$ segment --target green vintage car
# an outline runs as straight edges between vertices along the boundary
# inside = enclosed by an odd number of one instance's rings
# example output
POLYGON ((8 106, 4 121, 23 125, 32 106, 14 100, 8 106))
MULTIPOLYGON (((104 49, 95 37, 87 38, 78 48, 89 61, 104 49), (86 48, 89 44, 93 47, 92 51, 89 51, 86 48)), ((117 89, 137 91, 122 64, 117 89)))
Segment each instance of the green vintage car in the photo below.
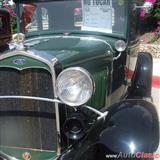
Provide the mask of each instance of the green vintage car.
MULTIPOLYGON (((140 6, 136 0, 26 0, 15 0, 17 18, 18 34, 14 35, 10 50, 5 51, 2 49, 0 57, 0 160, 90 160, 129 159, 134 160, 138 159, 143 160, 144 158, 151 159, 157 158, 160 155, 154 154, 159 144, 159 134, 158 117, 155 107, 152 103, 151 92, 152 70, 152 56, 148 53, 138 53, 139 39, 139 25, 140 19, 139 14, 140 8, 144 8, 144 6, 140 6), (130 83, 126 79, 128 73, 126 70, 130 63, 130 57, 137 54, 138 56, 136 67, 130 83)), ((1 28, 10 28, 5 21, 1 28)), ((4 37, 0 35, 1 40, 4 37)), ((5 17, 9 17, 6 13, 5 17)))

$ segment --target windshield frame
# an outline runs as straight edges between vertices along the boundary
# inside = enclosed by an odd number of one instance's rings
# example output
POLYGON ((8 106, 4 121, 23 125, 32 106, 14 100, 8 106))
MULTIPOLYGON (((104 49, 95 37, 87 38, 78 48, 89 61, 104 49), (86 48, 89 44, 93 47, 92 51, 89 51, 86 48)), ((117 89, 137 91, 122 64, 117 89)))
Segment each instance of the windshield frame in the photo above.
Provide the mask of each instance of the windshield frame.
MULTIPOLYGON (((129 19, 128 21, 129 17, 128 19, 129 13, 128 15, 129 11, 129 2, 127 0, 123 0, 125 1, 124 14, 125 12, 125 19, 124 32, 122 34, 114 33, 101 32, 93 31, 77 30, 62 30, 58 31, 48 30, 34 31, 26 33, 25 34, 27 38, 28 36, 28 38, 33 36, 37 36, 51 34, 66 34, 64 33, 71 34, 82 34, 91 35, 104 36, 108 36, 116 38, 127 39, 128 33, 128 25, 129 19)), ((20 11, 20 5, 24 3, 32 2, 34 1, 30 0, 21 0, 23 1, 16 0, 16 4, 17 8, 16 6, 17 22, 17 31, 20 32, 20 18, 21 20, 20 14, 21 16, 20 11)), ((48 0, 44 2, 56 1, 58 0, 48 0)), ((33 2, 41 2, 40 3, 44 1, 37 0, 33 2)), ((59 0, 62 1, 68 1, 66 0, 59 0)), ((75 0, 71 0, 69 1, 73 1, 75 0)))

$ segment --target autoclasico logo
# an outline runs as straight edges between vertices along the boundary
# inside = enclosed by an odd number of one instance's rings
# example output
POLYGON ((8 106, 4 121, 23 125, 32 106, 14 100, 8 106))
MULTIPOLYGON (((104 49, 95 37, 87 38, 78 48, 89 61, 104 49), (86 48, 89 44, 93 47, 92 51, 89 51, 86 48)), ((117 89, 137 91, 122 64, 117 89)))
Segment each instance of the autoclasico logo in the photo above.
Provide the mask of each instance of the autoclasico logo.
POLYGON ((130 154, 132 153, 128 154, 120 152, 119 154, 108 154, 107 153, 106 158, 118 158, 116 159, 121 158, 141 158, 145 159, 152 158, 157 159, 155 158, 160 158, 160 154, 158 153, 152 153, 138 152, 134 154, 130 154))

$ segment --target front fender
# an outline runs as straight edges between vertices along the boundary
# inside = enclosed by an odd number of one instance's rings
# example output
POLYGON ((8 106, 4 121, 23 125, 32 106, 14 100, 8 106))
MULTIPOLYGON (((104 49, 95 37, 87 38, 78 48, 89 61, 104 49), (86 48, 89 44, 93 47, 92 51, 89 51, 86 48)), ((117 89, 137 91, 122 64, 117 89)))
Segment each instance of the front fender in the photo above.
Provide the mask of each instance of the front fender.
POLYGON ((100 142, 102 143, 108 148, 112 151, 117 153, 121 152, 126 153, 133 153, 140 152, 153 153, 158 148, 159 140, 159 125, 158 116, 155 108, 153 104, 143 100, 128 100, 118 103, 109 109, 111 110, 110 111, 108 116, 104 124, 106 127, 105 129, 101 131, 99 138, 100 138, 100 142))
MULTIPOLYGON (((139 152, 149 153, 153 153, 158 148, 159 142, 159 131, 158 116, 156 112, 155 108, 153 104, 143 100, 126 100, 115 104, 108 109, 109 113, 105 119, 105 120, 101 119, 94 124, 90 131, 84 139, 80 141, 70 149, 66 153, 62 155, 61 160, 69 160, 67 159, 74 160, 96 160, 98 159, 103 160, 107 160, 106 155, 110 155, 122 153, 123 154, 131 154, 139 152)), ((118 159, 123 159, 121 157, 118 159)))
POLYGON ((134 73, 131 81, 131 85, 128 89, 127 96, 127 98, 140 98, 140 99, 144 97, 150 98, 151 97, 152 79, 153 61, 151 54, 146 52, 142 52, 138 54, 137 61, 134 73))

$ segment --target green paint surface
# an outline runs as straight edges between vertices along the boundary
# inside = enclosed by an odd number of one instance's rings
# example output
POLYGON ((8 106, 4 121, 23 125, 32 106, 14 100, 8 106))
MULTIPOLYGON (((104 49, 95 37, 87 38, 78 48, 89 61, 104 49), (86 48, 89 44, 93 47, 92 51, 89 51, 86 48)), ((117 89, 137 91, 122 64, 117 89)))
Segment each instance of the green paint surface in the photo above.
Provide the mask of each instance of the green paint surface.
POLYGON ((31 155, 31 160, 52 160, 50 159, 54 160, 55 157, 56 159, 57 154, 56 156, 56 152, 48 151, 40 151, 28 149, 15 148, 9 147, 2 147, 1 145, 0 150, 0 151, 8 155, 9 156, 17 158, 19 160, 23 160, 23 155, 26 151, 27 152, 31 155))
MULTIPOLYGON (((91 62, 91 61, 95 63, 95 60, 99 62, 100 62, 107 59, 106 58, 112 56, 106 52, 111 51, 109 45, 105 44, 107 43, 114 47, 115 41, 118 39, 112 38, 108 38, 100 36, 94 36, 76 35, 66 36, 68 37, 62 36, 57 37, 53 36, 43 37, 45 38, 42 37, 38 40, 37 41, 38 43, 30 48, 35 50, 41 52, 54 56, 57 58, 64 68, 72 66, 78 66, 85 63, 91 62)), ((31 44, 34 40, 34 39, 30 40, 31 44)), ((28 41, 27 41, 28 44, 30 42, 28 41)))
POLYGON ((17 55, 15 56, 9 57, 0 61, 0 67, 8 67, 18 69, 16 70, 21 70, 31 68, 42 68, 47 70, 50 71, 50 68, 44 63, 35 59, 25 56, 21 55, 17 55), (16 59, 17 60, 23 60, 25 61, 24 64, 15 64, 16 59))
POLYGON ((103 108, 105 106, 105 102, 108 86, 108 72, 107 70, 103 70, 100 72, 95 72, 97 73, 93 74, 93 76, 95 83, 95 92, 92 97, 91 99, 88 103, 88 105, 94 107, 94 108, 99 109, 103 108))

